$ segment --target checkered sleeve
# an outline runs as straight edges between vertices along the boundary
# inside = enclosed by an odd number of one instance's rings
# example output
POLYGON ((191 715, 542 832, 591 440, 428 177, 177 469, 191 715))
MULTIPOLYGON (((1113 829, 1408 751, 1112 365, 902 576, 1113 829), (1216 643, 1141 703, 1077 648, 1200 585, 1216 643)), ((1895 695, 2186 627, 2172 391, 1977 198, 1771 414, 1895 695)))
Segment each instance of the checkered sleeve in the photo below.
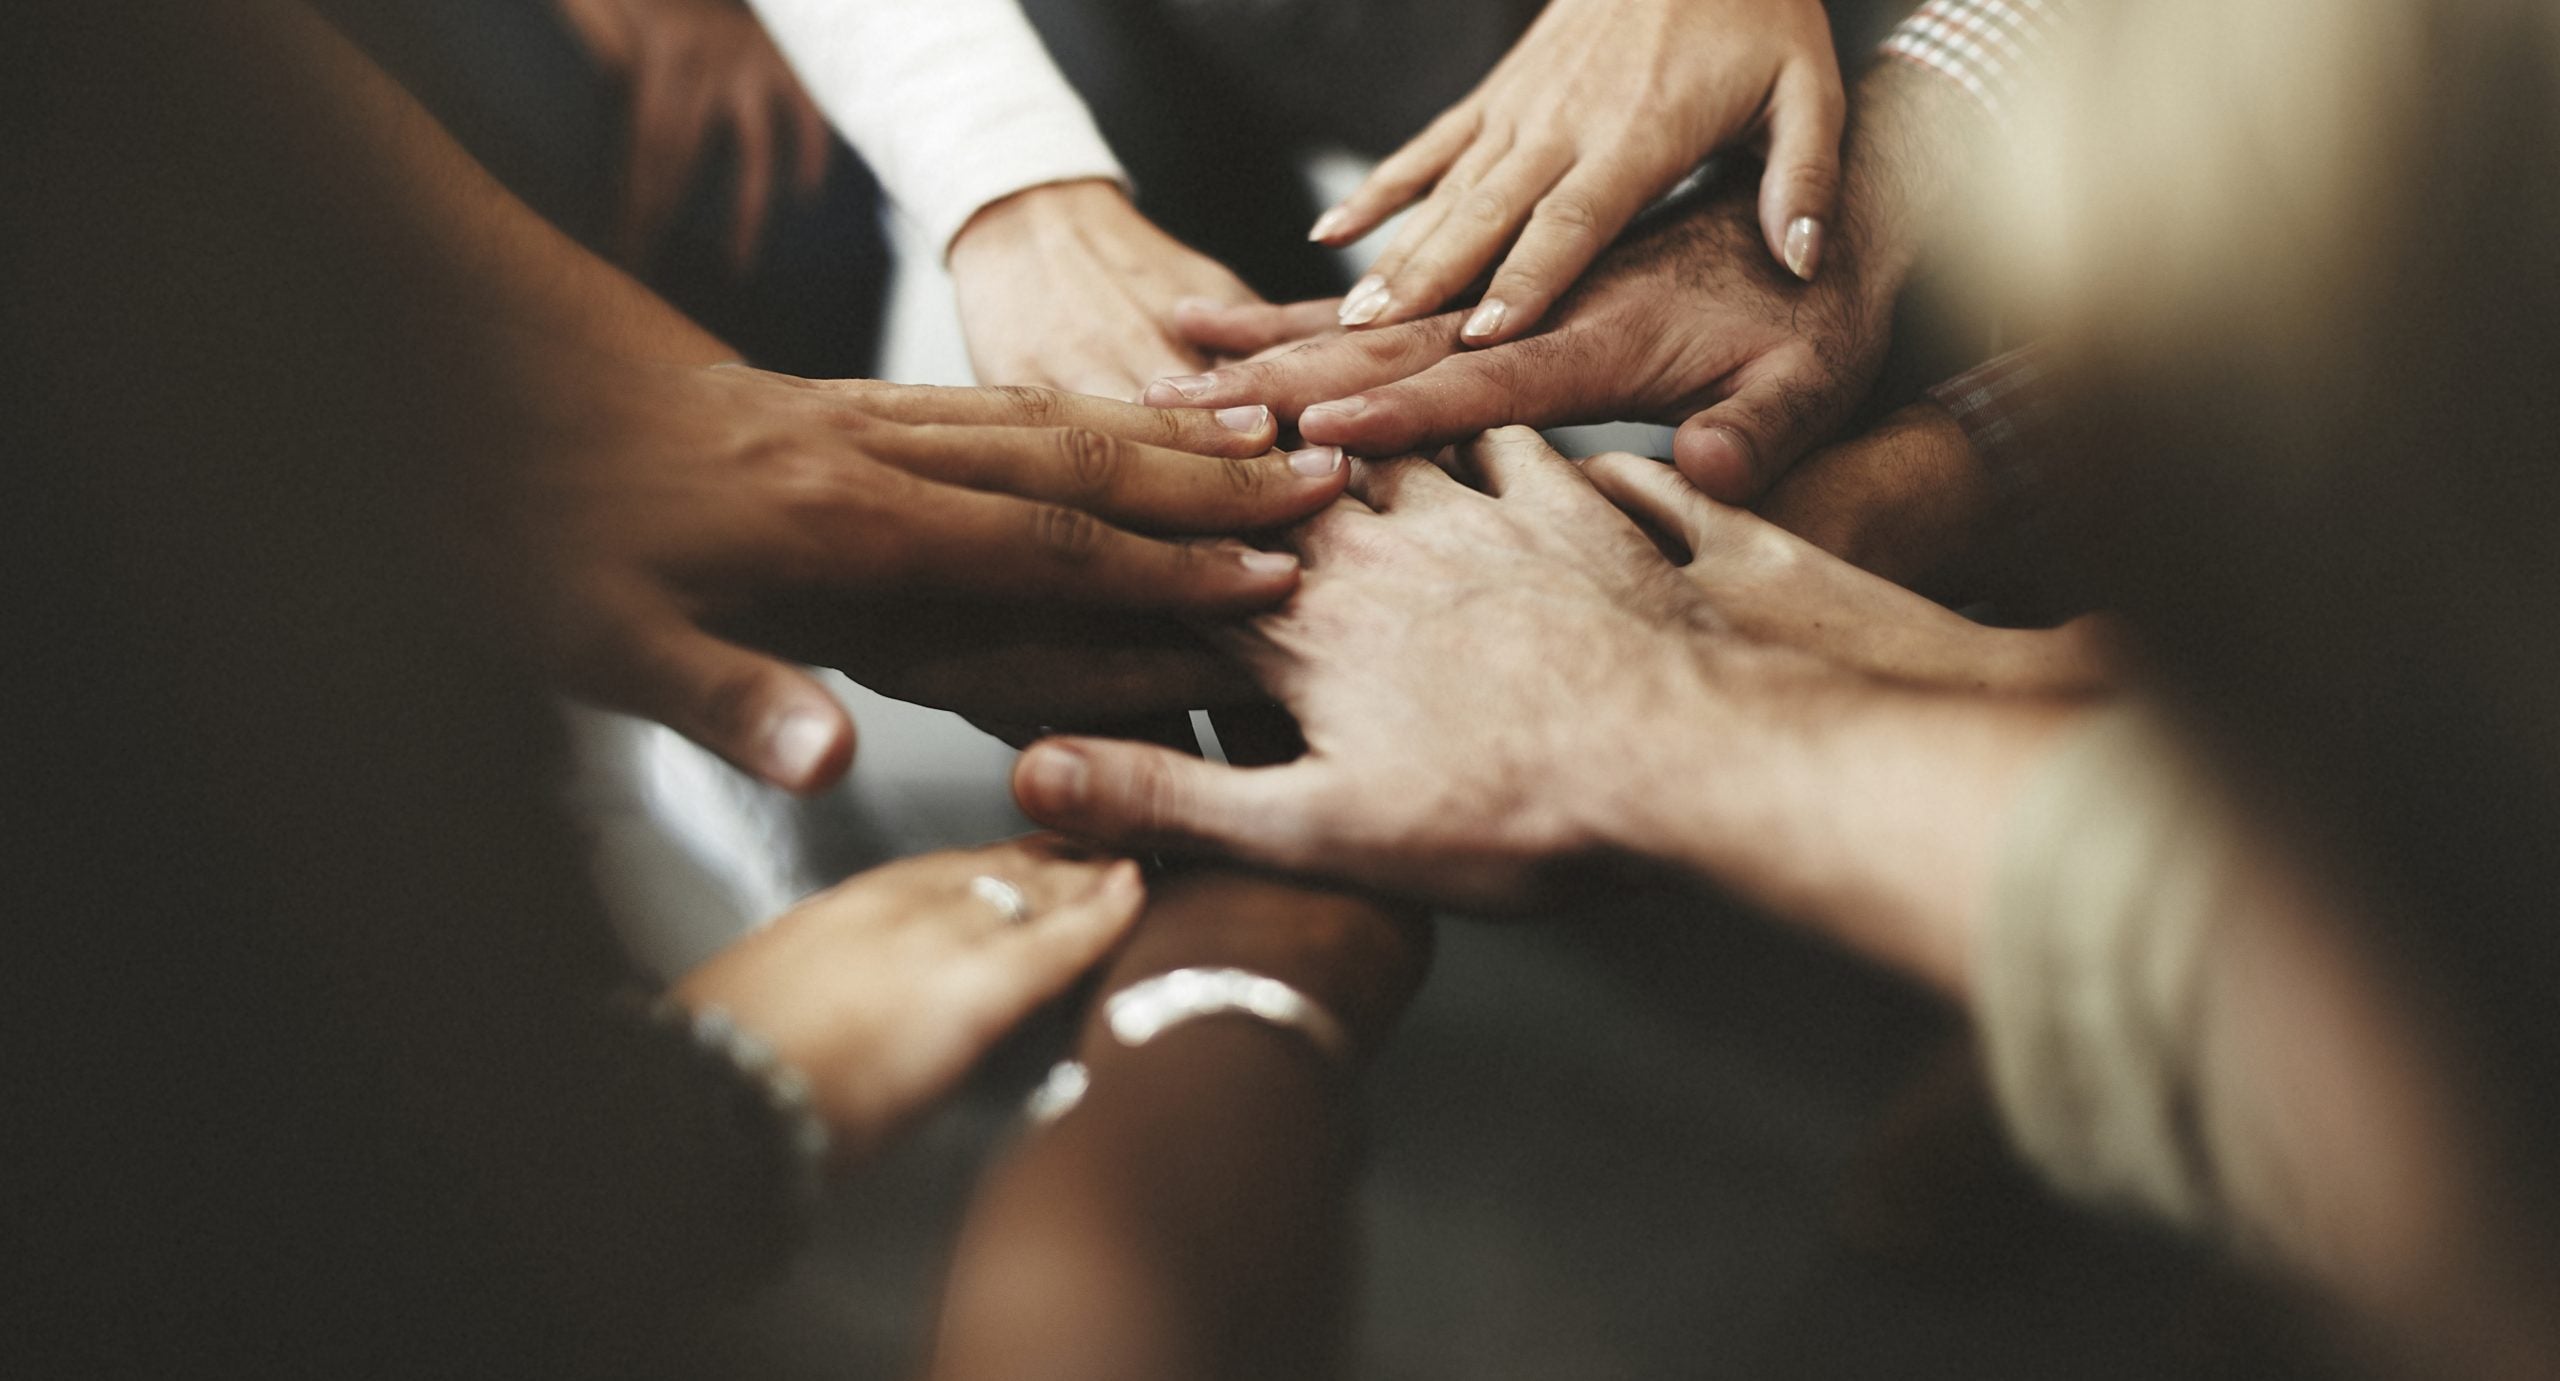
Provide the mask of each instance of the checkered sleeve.
POLYGON ((2079 6, 2079 0, 1930 0, 1895 29, 1881 47, 1885 56, 1917 65, 1953 80, 1998 121, 2005 125, 2019 104, 2023 89, 2048 62, 2061 32, 2079 6))
POLYGON ((2056 453, 2059 411, 2052 376, 2052 360, 2047 346, 2029 345, 1997 357, 1928 390, 1928 396, 1946 409, 1973 444, 1991 484, 2001 542, 2018 559, 2032 561, 2049 550, 2063 521, 2066 501, 2056 453))

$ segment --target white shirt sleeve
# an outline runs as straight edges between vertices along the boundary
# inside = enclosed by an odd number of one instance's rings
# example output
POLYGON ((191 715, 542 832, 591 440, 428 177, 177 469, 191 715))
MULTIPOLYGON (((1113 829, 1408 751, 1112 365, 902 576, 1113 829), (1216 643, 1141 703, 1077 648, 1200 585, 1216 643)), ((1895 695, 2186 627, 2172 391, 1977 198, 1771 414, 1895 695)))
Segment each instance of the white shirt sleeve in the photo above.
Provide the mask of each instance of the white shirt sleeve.
POLYGON ((943 251, 978 209, 1019 190, 1064 181, 1101 177, 1127 184, 1126 175, 1015 0, 749 0, 823 112, 875 173, 890 198, 943 251))

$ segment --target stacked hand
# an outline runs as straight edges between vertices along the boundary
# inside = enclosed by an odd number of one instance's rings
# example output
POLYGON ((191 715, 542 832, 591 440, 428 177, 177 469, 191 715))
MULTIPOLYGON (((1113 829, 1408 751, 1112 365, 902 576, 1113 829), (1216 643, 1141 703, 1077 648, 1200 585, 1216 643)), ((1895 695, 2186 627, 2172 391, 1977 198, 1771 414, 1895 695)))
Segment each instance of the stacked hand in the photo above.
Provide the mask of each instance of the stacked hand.
POLYGON ((1757 217, 1769 254, 1803 280, 1815 277, 1837 195, 1844 95, 1823 7, 1814 0, 1554 0, 1483 84, 1383 163, 1349 198, 1317 220, 1311 239, 1348 245, 1409 204, 1413 214, 1338 311, 1344 326, 1388 325, 1433 313, 1500 260, 1480 305, 1467 317, 1461 334, 1473 345, 1510 340, 1528 331, 1641 211, 1717 151, 1760 135, 1768 152, 1757 217))
POLYGON ((975 374, 983 384, 1037 386, 1132 400, 1151 379, 1202 368, 1205 355, 1176 327, 1175 306, 1187 300, 1223 306, 1258 302, 1256 295, 1224 267, 1177 242, 1143 216, 1120 188, 1107 182, 1081 181, 1028 189, 982 209, 955 238, 948 257, 975 374))
POLYGON ((833 665, 882 690, 987 718, 1037 723, 1196 706, 1239 692, 1236 674, 1168 616, 1243 614, 1284 600, 1298 580, 1294 556, 1174 535, 1245 532, 1295 521, 1333 499, 1345 483, 1339 452, 1275 453, 1267 412, 1239 431, 1203 412, 1174 413, 1031 391, 914 388, 855 381, 818 383, 734 367, 686 368, 551 359, 541 422, 502 479, 489 553, 529 600, 529 639, 573 694, 661 720, 772 784, 810 791, 838 778, 852 756, 852 727, 834 698, 785 659, 833 665))
MULTIPOLYGON (((1765 487, 1804 451, 1841 427, 1871 388, 1888 344, 1895 276, 1880 282, 1855 255, 1841 257, 1815 284, 1800 283, 1761 254, 1749 202, 1728 194, 1612 249, 1561 305, 1543 333, 1482 349, 1465 349, 1459 313, 1329 338, 1205 374, 1160 380, 1144 399, 1159 406, 1222 407, 1261 402, 1294 421, 1310 443, 1339 445, 1361 455, 1390 455, 1435 447, 1498 425, 1644 420, 1681 424, 1674 448, 1682 472, 1712 496, 1739 503, 1765 487)), ((1286 341, 1309 326, 1310 311, 1304 307, 1190 308, 1184 320, 1198 340, 1229 355, 1246 355, 1286 341)))
POLYGON ((950 1091, 1002 1036, 1103 958, 1137 918, 1146 894, 1136 865, 1036 838, 906 859, 862 874, 804 903, 705 962, 677 986, 674 996, 691 1009, 718 1008, 809 1081, 814 1106, 833 1134, 839 1162, 855 1161, 950 1091), (1020 897, 1018 917, 983 893, 979 878, 994 878, 1020 897))
POLYGON ((1537 892, 1549 865, 1600 855, 1677 853, 1670 840, 1735 801, 1757 760, 1802 720, 1811 698, 1884 682, 1964 690, 2037 668, 2032 635, 1983 628, 1823 554, 1747 513, 1714 503, 1660 464, 1620 454, 1574 466, 1523 427, 1471 441, 1458 456, 1481 489, 1415 458, 1362 466, 1349 496, 1291 533, 1307 574, 1293 601, 1224 639, 1299 720, 1308 752, 1286 765, 1239 771, 1143 745, 1055 739, 1024 755, 1014 781, 1024 811, 1050 826, 1127 846, 1195 848, 1461 905, 1511 905, 1537 892))
POLYGON ((736 162, 731 260, 743 273, 755 260, 780 176, 787 173, 800 195, 814 193, 825 176, 829 145, 826 122, 758 21, 736 0, 558 0, 560 8, 598 63, 628 85, 630 150, 620 248, 625 263, 644 260, 696 178, 700 157, 725 130, 736 162))

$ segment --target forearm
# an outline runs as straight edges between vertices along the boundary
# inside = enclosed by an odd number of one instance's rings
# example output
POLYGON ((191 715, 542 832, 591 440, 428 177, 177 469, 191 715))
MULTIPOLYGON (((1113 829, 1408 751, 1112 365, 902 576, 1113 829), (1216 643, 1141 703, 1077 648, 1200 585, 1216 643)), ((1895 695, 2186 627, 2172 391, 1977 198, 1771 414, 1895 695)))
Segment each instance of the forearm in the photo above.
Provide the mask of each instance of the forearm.
POLYGON ((1638 851, 1728 888, 1934 987, 1961 997, 1971 989, 1975 926, 1989 893, 2008 802, 2076 709, 2062 702, 1915 689, 1876 682, 1789 653, 1744 647, 1716 651, 1708 664, 1713 712, 1682 719, 1656 758, 1657 771, 1630 799, 1633 816, 1624 829, 1638 851))
MULTIPOLYGON (((963 1235, 945 1301, 932 1375, 945 1381, 987 1378, 1314 1377, 1338 1370, 1355 1123, 1350 1074, 1296 1032, 1237 1017, 1193 1021, 1133 1049, 1090 1023, 1079 1049, 1091 1086, 1075 1109, 1037 1133, 985 1186, 963 1235)), ((1203 876, 1167 882, 1106 983, 1105 992, 1186 965, 1236 966, 1290 982, 1333 1012, 1351 1034, 1354 1063, 1367 1057, 1420 978, 1427 934, 1366 902, 1233 876, 1203 876)))
POLYGON ((460 330, 502 352, 528 336, 608 353, 670 363, 713 363, 736 358, 736 353, 635 280, 581 246, 519 200, 465 152, 426 110, 323 20, 291 0, 273 0, 254 9, 261 37, 273 46, 278 70, 293 74, 273 99, 301 107, 297 117, 338 133, 326 143, 339 166, 329 169, 340 195, 361 196, 388 232, 386 269, 424 285, 421 298, 447 304, 460 330))
POLYGON ((1854 86, 1843 147, 1841 247, 1857 261, 1860 281, 1872 296, 1889 305, 1909 279, 1914 265, 1972 189, 1998 136, 1988 117, 1953 81, 1905 63, 1886 62, 1871 68, 1854 86))

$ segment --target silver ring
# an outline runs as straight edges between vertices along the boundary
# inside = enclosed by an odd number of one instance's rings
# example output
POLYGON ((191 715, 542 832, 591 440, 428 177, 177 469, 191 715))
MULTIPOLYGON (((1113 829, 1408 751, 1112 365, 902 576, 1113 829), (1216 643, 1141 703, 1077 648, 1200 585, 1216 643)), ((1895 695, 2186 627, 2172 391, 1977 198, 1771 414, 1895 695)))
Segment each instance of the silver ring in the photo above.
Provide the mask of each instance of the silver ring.
POLYGON ((968 887, 974 896, 994 907, 1007 925, 1019 925, 1030 917, 1030 905, 1023 891, 1013 883, 996 876, 981 874, 972 879, 968 887))

